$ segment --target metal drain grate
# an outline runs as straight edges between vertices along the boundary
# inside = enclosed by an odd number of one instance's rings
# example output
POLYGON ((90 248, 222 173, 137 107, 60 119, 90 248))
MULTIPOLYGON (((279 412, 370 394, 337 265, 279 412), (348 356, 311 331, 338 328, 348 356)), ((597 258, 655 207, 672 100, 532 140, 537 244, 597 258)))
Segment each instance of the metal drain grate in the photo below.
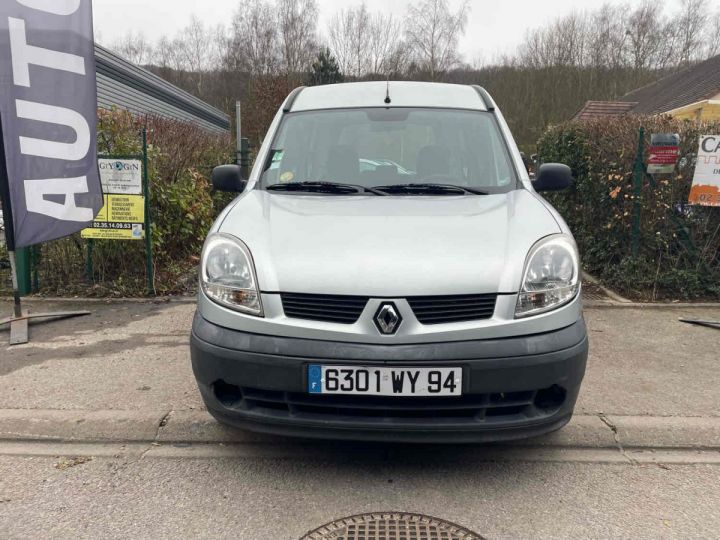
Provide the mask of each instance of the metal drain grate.
POLYGON ((305 535, 301 540, 482 540, 481 536, 452 523, 425 515, 390 512, 391 513, 372 513, 353 516, 335 521, 305 535))
POLYGON ((609 300, 608 296, 605 293, 601 288, 591 283, 583 282, 582 287, 582 295, 584 300, 593 300, 604 301, 609 300))

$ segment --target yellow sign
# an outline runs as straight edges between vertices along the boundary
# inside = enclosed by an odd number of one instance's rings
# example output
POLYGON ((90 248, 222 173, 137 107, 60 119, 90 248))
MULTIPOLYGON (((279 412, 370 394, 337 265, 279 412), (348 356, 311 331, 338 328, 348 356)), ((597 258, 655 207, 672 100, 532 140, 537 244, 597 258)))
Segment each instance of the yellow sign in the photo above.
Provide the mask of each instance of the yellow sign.
POLYGON ((91 228, 84 229, 81 234, 82 238, 94 239, 142 240, 145 236, 144 225, 145 221, 144 206, 144 196, 138 195, 104 194, 105 203, 95 219, 91 228))

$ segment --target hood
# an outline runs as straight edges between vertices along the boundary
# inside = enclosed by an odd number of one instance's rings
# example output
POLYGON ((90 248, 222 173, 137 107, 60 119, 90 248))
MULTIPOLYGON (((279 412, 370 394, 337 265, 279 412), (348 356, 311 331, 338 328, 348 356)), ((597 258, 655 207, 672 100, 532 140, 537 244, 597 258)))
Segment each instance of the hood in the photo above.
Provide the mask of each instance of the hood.
POLYGON ((227 214, 218 230, 238 237, 249 247, 254 259, 260 289, 265 292, 283 292, 391 297, 487 293, 512 293, 518 291, 527 254, 532 245, 542 237, 560 232, 560 227, 543 203, 531 192, 522 189, 503 194, 480 196, 336 196, 290 195, 253 190, 244 195, 227 214))

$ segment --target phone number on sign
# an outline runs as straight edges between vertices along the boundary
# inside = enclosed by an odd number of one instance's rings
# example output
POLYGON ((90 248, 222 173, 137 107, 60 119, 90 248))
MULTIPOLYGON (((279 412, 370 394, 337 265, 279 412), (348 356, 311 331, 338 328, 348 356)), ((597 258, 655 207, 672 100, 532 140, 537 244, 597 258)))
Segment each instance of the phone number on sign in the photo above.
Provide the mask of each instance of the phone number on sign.
POLYGON ((92 228, 97 229, 104 229, 125 230, 131 230, 134 224, 130 223, 106 222, 94 222, 92 228))

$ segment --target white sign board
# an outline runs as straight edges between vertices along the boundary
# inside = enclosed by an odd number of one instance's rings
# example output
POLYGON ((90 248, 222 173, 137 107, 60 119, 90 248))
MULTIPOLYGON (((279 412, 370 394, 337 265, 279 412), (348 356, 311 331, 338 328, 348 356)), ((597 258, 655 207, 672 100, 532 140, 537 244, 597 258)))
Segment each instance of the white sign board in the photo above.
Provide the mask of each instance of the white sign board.
POLYGON ((694 177, 689 199, 690 204, 710 206, 720 206, 720 135, 707 135, 701 137, 694 177))
POLYGON ((124 159, 99 159, 98 162, 103 191, 104 194, 142 195, 143 191, 142 184, 142 163, 140 160, 124 159))

